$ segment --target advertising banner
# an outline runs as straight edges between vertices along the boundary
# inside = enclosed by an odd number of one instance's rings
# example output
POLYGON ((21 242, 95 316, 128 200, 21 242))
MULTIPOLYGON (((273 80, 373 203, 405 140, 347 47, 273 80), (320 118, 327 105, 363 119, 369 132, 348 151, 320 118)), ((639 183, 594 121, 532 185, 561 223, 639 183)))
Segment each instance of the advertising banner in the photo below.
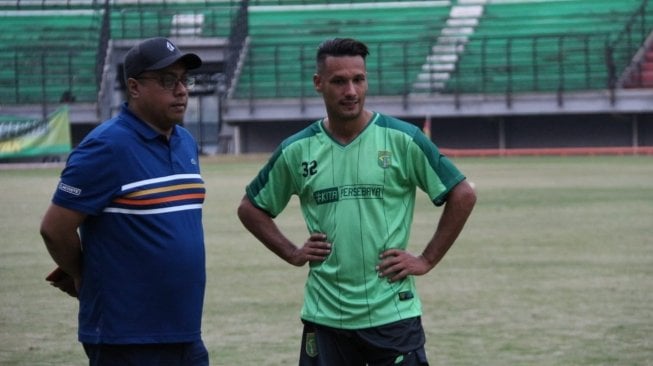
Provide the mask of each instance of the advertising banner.
POLYGON ((33 157, 53 155, 60 155, 69 153, 71 149, 71 140, 69 114, 68 106, 62 106, 54 112, 45 120, 25 117, 9 116, 0 116, 0 159, 33 157))

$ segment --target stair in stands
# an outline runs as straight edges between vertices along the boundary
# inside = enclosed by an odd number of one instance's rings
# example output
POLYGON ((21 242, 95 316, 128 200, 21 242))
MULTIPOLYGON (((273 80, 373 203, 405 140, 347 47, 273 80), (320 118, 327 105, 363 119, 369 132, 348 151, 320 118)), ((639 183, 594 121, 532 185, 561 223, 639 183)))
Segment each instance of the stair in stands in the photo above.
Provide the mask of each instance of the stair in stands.
POLYGON ((473 33, 483 13, 483 5, 457 5, 452 7, 446 25, 441 31, 441 33, 422 67, 421 72, 418 74, 417 79, 413 84, 413 91, 416 93, 429 93, 438 92, 444 90, 447 82, 452 74, 455 70, 459 55, 463 53, 467 42, 469 38, 473 33))
POLYGON ((648 47, 642 54, 639 59, 634 61, 622 83, 624 88, 653 88, 653 44, 649 43, 648 47))

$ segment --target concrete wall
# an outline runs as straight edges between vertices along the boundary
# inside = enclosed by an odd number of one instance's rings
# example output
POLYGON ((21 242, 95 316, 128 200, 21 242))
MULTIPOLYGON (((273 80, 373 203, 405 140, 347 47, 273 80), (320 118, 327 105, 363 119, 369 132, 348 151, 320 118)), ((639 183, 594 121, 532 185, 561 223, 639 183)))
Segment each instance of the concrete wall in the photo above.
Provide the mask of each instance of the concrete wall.
MULTIPOLYGON (((442 148, 469 149, 590 147, 653 146, 653 114, 589 114, 525 116, 467 117, 455 117, 431 118, 431 139, 442 148)), ((271 152, 286 137, 298 131, 314 121, 310 120, 304 122, 262 121, 239 124, 242 153, 254 153, 271 152)), ((425 123, 423 118, 404 118, 409 122, 421 127, 425 123)))

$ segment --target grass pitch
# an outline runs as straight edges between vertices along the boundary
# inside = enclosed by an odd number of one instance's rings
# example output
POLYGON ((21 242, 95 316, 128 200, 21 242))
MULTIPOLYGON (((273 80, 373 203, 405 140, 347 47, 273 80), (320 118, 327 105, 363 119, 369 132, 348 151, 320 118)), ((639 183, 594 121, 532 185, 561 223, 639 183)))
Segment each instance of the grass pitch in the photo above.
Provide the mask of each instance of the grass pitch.
MULTIPOLYGON (((427 351, 432 365, 653 365, 653 160, 649 157, 581 157, 461 158, 453 160, 477 186, 478 202, 464 232, 440 265, 417 280, 424 309, 423 321, 427 334, 427 351)), ((204 158, 202 167, 208 193, 204 211, 208 275, 203 332, 213 365, 293 365, 297 363, 301 326, 298 318, 306 267, 296 268, 281 261, 244 230, 234 213, 246 186, 267 156, 204 158)), ((39 236, 38 227, 58 179, 61 166, 56 167, 0 170, 0 343, 0 365, 87 365, 86 359, 76 337, 77 302, 47 285, 43 278, 54 266, 39 236)), ((410 250, 419 252, 434 230, 440 212, 419 192, 410 250)), ((302 243, 307 233, 295 199, 277 221, 290 237, 302 243)))

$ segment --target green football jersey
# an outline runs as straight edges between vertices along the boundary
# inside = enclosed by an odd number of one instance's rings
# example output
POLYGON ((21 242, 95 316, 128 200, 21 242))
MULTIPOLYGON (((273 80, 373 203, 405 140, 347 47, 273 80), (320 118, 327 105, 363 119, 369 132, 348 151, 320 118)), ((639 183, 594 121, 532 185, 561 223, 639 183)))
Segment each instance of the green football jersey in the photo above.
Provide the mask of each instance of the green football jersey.
POLYGON ((379 262, 379 253, 391 248, 406 249, 409 239, 417 187, 428 194, 435 205, 443 205, 450 189, 465 178, 447 157, 440 154, 437 148, 416 126, 376 112, 365 129, 349 144, 343 145, 331 137, 320 120, 282 142, 266 164, 245 191, 254 205, 275 217, 284 209, 293 195, 298 196, 309 233, 317 232, 324 233, 332 244, 331 254, 322 262, 311 262, 305 287, 304 302, 301 314, 302 319, 327 326, 344 329, 359 329, 377 326, 421 315, 421 305, 412 275, 394 284, 379 276, 375 268, 379 262))

